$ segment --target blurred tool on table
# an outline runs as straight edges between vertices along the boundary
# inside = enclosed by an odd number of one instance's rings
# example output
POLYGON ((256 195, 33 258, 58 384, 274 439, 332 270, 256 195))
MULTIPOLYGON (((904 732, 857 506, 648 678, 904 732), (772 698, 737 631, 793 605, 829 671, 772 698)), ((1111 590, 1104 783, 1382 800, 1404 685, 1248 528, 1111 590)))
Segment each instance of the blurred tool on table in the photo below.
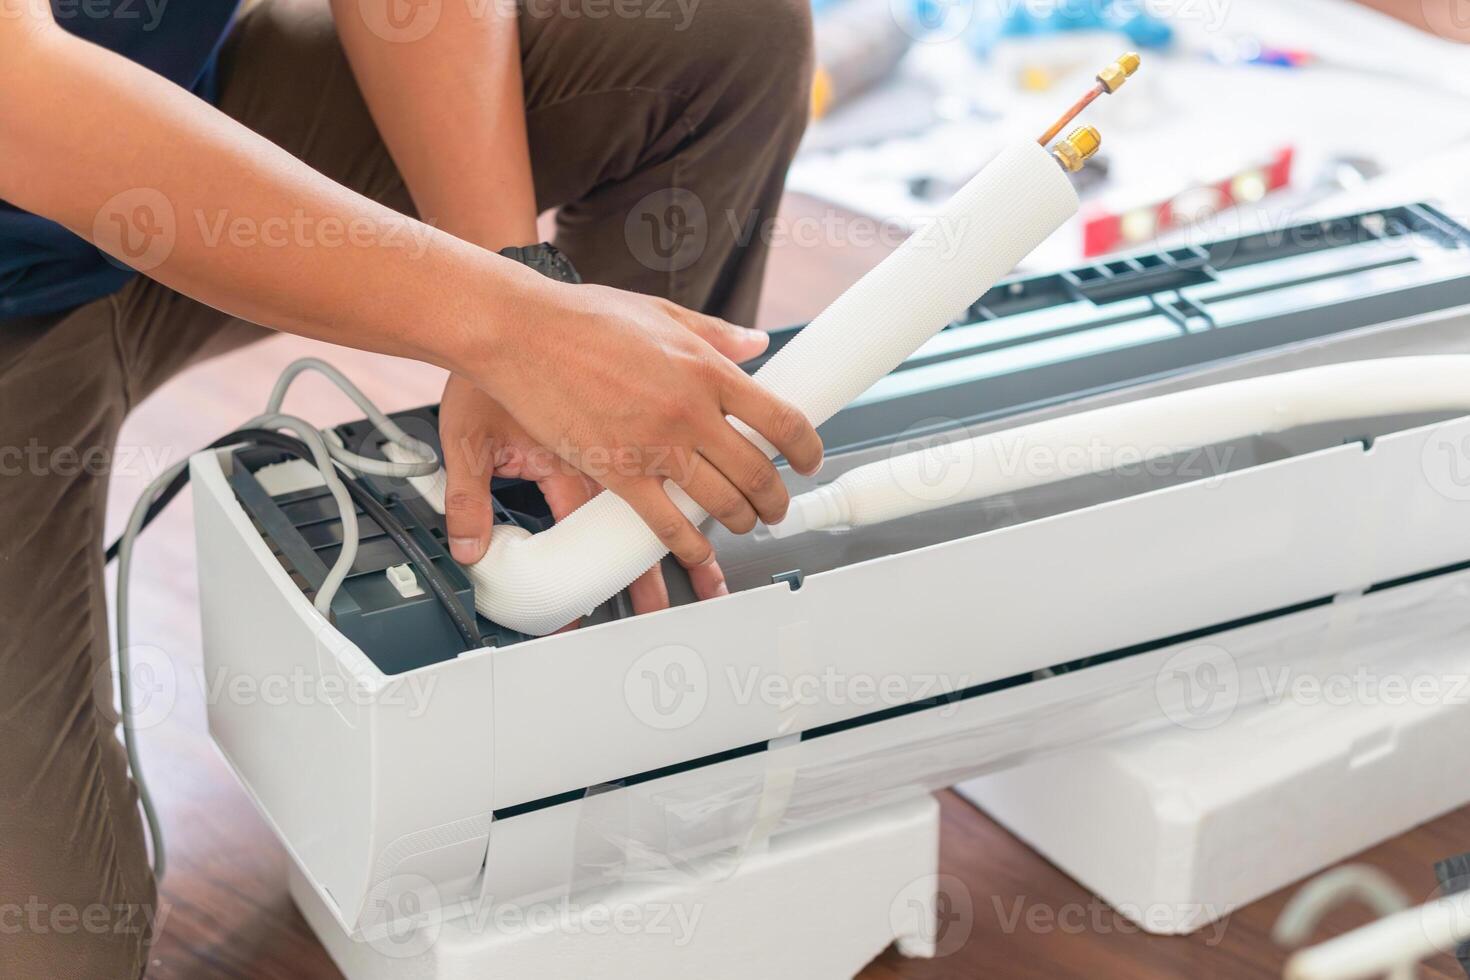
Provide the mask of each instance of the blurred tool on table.
MULTIPOLYGON (((1470 142, 1470 48, 1377 12, 1393 0, 1364 5, 1346 0, 1207 0, 1147 5, 1109 0, 1049 0, 1039 3, 992 0, 820 0, 818 9, 818 113, 788 186, 863 216, 907 230, 924 225, 947 194, 979 170, 1025 119, 1056 114, 1091 71, 1125 47, 1141 49, 1151 68, 1127 103, 1097 106, 1098 121, 1116 136, 1079 186, 1085 206, 1074 227, 1032 258, 1034 266, 1061 265, 1114 250, 1176 243, 1277 227, 1372 178, 1410 168, 1426 173, 1425 161, 1470 142)), ((1440 197, 1449 210, 1470 212, 1470 176, 1448 164, 1426 170, 1434 179, 1418 196, 1440 197)), ((1433 28, 1447 18, 1428 0, 1404 16, 1433 28)))

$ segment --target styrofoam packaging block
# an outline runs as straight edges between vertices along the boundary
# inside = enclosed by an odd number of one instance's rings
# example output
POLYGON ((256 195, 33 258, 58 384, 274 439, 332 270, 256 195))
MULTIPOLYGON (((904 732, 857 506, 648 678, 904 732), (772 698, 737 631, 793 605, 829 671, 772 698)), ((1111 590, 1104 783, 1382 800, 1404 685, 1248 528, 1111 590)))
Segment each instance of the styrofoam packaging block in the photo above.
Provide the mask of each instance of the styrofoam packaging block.
POLYGON ((574 901, 484 906, 472 914, 447 921, 427 914, 366 936, 349 937, 314 888, 293 868, 290 885, 295 901, 348 980, 682 980, 693 976, 704 980, 849 980, 893 942, 908 956, 934 956, 940 931, 938 895, 944 886, 938 874, 939 812, 936 801, 927 797, 771 840, 769 848, 741 863, 733 874, 691 878, 678 886, 625 885, 574 901))
POLYGON ((1253 651, 1248 668, 1238 640, 1217 637, 1191 647, 1199 658, 1172 657, 1159 666, 1158 689, 1180 688, 1184 697, 1169 708, 1172 723, 1156 731, 1072 749, 961 784, 958 790, 1071 876, 1149 932, 1193 932, 1243 906, 1470 800, 1470 783, 1452 763, 1470 736, 1470 577, 1459 575, 1381 594, 1345 598, 1316 616, 1312 630, 1280 630, 1272 658, 1253 651))

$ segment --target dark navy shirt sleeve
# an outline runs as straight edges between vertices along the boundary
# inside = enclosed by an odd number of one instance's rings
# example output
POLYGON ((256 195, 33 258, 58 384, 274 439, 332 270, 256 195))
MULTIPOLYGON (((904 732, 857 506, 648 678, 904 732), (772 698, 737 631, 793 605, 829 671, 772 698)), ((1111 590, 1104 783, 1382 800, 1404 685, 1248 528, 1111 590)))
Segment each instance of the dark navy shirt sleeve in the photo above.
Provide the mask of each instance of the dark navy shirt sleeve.
MULTIPOLYGON (((212 102, 217 98, 217 54, 233 19, 238 0, 50 0, 57 24, 72 34, 120 54, 212 102)), ((57 312, 113 293, 136 275, 63 227, 0 202, 0 319, 57 312)))

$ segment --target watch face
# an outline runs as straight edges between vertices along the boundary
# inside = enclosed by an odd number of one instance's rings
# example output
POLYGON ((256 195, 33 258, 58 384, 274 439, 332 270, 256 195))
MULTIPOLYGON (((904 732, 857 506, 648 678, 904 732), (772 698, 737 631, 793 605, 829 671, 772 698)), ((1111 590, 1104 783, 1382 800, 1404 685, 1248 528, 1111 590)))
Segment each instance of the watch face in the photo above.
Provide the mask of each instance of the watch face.
POLYGON ((520 248, 509 248, 502 250, 500 254, 520 262, 548 277, 563 282, 577 284, 583 281, 568 258, 558 249, 547 242, 537 245, 520 248))
POLYGON ((565 282, 576 284, 583 282, 567 257, 558 249, 550 245, 545 245, 542 257, 552 271, 546 274, 565 282))

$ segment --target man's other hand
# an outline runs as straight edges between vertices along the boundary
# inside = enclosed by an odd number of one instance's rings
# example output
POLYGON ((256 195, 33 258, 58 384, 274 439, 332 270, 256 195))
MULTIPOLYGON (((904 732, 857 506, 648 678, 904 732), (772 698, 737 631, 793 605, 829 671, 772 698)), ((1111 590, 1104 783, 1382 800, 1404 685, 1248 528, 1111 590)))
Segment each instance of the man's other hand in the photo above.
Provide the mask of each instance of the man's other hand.
MULTIPOLYGON (((452 556, 462 564, 473 564, 486 554, 494 530, 490 487, 492 476, 536 481, 555 519, 559 522, 601 490, 597 483, 538 443, 510 415, 496 400, 458 375, 451 375, 444 392, 440 413, 440 433, 447 480, 445 515, 452 556)), ((635 612, 640 614, 669 606, 668 592, 659 567, 655 566, 633 583, 629 590, 635 612)), ((702 600, 728 592, 719 564, 712 562, 687 568, 696 596, 702 600)))
POLYGON ((711 544, 667 496, 665 481, 672 481, 732 533, 747 534, 760 519, 772 525, 784 518, 790 496, 766 453, 730 423, 736 418, 776 448, 797 472, 810 476, 821 466, 823 449, 816 431, 802 412, 764 389, 736 365, 765 351, 767 335, 680 307, 664 299, 600 286, 556 283, 534 275, 506 312, 516 319, 515 349, 485 349, 461 372, 496 399, 530 442, 550 449, 572 467, 626 500, 672 553, 691 569, 714 561, 711 544))

